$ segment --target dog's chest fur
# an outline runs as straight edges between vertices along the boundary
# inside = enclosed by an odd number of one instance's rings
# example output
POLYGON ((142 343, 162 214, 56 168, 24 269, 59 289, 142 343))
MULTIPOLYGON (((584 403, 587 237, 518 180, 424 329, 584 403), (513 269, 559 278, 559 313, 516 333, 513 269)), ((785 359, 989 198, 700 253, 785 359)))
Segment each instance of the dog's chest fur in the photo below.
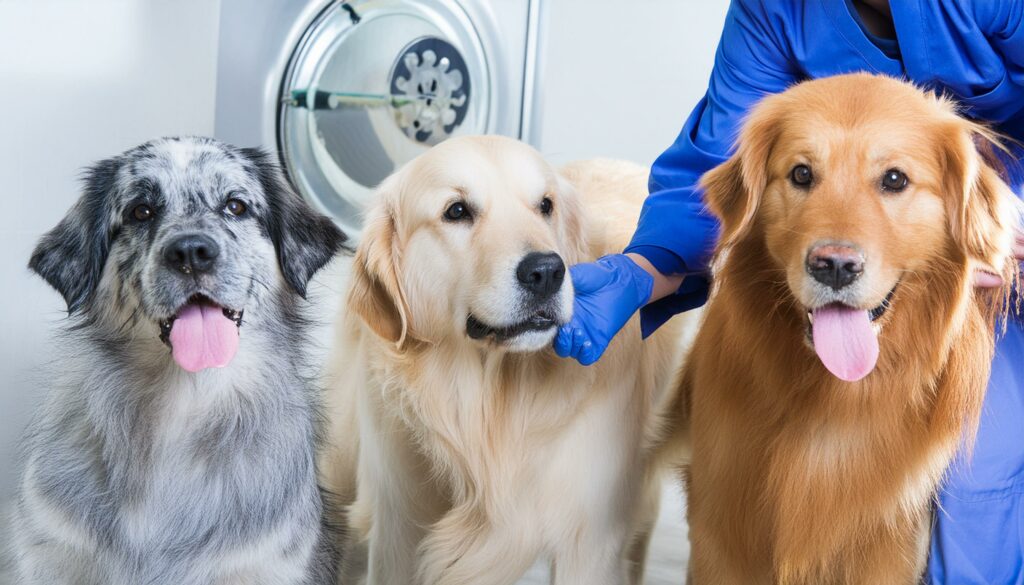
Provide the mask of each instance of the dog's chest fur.
POLYGON ((757 321, 758 303, 745 287, 721 292, 732 301, 709 306, 709 326, 698 336, 697 347, 731 347, 727 352, 696 351, 689 367, 693 386, 694 461, 691 470, 691 520, 704 530, 723 534, 722 526, 743 526, 734 537, 738 559, 786 583, 846 583, 888 572, 893 582, 912 582, 924 561, 929 507, 941 475, 962 439, 976 422, 987 377, 991 337, 980 311, 952 286, 948 287, 949 308, 938 311, 905 303, 883 334, 882 357, 876 372, 858 385, 843 384, 827 374, 800 343, 799 330, 786 335, 783 324, 757 321), (724 319, 719 312, 727 305, 747 311, 735 320, 724 319), (795 359, 781 347, 808 354, 805 359, 795 359), (950 340, 946 347, 920 339, 950 340), (747 339, 745 344, 729 344, 735 339, 747 339), (909 323, 927 325, 913 329, 909 323))
POLYGON ((276 371, 240 356, 230 367, 191 377, 172 365, 148 371, 116 356, 92 354, 88 363, 71 363, 29 440, 31 445, 22 503, 24 513, 50 519, 46 537, 65 540, 108 559, 104 564, 112 573, 142 578, 176 574, 186 583, 226 569, 199 561, 206 556, 245 566, 247 550, 268 545, 274 555, 289 547, 308 551, 321 512, 313 459, 313 408, 307 392, 287 366, 276 371))
MULTIPOLYGON (((607 428, 619 429, 629 441, 641 442, 640 408, 633 404, 641 393, 652 391, 648 387, 633 394, 624 389, 613 399, 598 385, 581 382, 579 373, 567 368, 552 355, 490 353, 481 358, 477 350, 435 348, 417 358, 415 368, 390 365, 377 370, 384 404, 401 405, 401 418, 435 468, 445 470, 451 494, 479 494, 483 489, 495 503, 518 497, 514 486, 556 485, 576 473, 575 466, 553 467, 550 459, 565 450, 582 450, 587 441, 576 427, 579 421, 607 420, 607 428), (459 368, 444 367, 452 363, 461 363, 459 368)), ((642 384, 622 379, 621 388, 642 384)), ((634 449, 637 445, 622 445, 622 449, 634 449)), ((615 439, 623 444, 627 439, 620 437, 615 439)), ((518 492, 528 493, 525 486, 518 492)))

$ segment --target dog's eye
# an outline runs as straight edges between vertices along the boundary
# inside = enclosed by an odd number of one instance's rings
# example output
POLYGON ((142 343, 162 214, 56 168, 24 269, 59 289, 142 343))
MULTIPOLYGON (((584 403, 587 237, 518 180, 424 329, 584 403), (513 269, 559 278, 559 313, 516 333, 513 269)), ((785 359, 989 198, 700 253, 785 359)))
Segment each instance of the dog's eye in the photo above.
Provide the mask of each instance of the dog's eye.
POLYGON ((243 201, 233 198, 227 201, 223 209, 234 216, 241 216, 246 213, 247 207, 243 201))
POLYGON ((136 221, 143 222, 150 220, 155 215, 151 207, 145 204, 141 204, 132 209, 132 216, 136 221))
POLYGON ((547 197, 544 197, 541 202, 539 208, 542 215, 549 216, 553 213, 553 203, 551 199, 547 197))
POLYGON ((796 186, 804 188, 810 186, 813 180, 813 175, 811 169, 806 165, 800 164, 793 168, 790 174, 790 181, 796 186))
POLYGON ((889 169, 884 174, 882 178, 881 185, 883 190, 893 192, 899 192, 905 189, 909 182, 908 177, 901 171, 897 169, 889 169))
POLYGON ((444 218, 449 221, 463 221, 470 220, 472 216, 468 205, 461 201, 457 201, 449 206, 444 213, 444 218))

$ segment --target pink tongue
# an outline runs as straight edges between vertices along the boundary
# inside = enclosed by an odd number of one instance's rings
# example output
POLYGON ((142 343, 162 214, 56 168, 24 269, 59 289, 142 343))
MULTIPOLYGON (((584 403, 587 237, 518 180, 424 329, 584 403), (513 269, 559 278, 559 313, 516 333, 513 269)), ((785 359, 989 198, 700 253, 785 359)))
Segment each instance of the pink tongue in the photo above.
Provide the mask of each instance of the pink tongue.
POLYGON ((814 310, 812 327, 814 347, 818 356, 827 369, 837 377, 845 381, 856 381, 866 376, 876 366, 879 350, 877 337, 872 328, 868 311, 849 308, 841 305, 830 305, 814 310))
POLYGON ((238 327, 235 322, 225 316, 221 308, 202 304, 189 304, 183 308, 173 323, 169 338, 171 343, 173 357, 182 368, 190 372, 197 372, 205 368, 226 366, 233 358, 238 348, 239 340, 238 327))

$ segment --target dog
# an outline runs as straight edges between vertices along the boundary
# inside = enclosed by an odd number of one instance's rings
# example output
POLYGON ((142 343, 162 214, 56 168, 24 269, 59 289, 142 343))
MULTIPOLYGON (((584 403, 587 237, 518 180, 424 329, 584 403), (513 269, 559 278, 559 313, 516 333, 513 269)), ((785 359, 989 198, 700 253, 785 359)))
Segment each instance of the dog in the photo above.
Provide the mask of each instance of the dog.
POLYGON ((599 363, 589 368, 557 357, 550 347, 558 326, 571 318, 573 291, 565 266, 621 250, 629 240, 646 193, 647 170, 628 163, 607 160, 576 163, 556 173, 530 146, 502 137, 460 137, 442 143, 400 169, 380 186, 354 259, 347 301, 328 372, 329 446, 324 452, 324 485, 349 502, 350 543, 345 546, 342 583, 457 585, 514 583, 542 554, 550 559, 556 583, 598 585, 642 582, 644 552, 657 514, 660 480, 654 452, 660 438, 687 327, 693 328, 695 317, 678 320, 642 343, 637 318, 628 323, 599 363))
POLYGON ((953 103, 890 77, 854 74, 805 82, 761 101, 746 119, 733 156, 700 179, 709 209, 722 221, 714 269, 714 288, 682 379, 693 456, 687 471, 688 511, 692 549, 690 569, 692 584, 824 583, 907 584, 919 582, 926 558, 932 503, 942 476, 959 448, 969 446, 978 421, 993 354, 996 316, 1004 312, 1010 284, 1016 280, 1016 263, 1010 260, 1014 196, 985 155, 997 138, 986 128, 959 116, 953 103), (977 268, 1002 281, 1001 287, 976 289, 971 278, 977 268))
POLYGON ((83 195, 60 223, 40 240, 29 266, 65 297, 69 314, 48 394, 25 439, 24 472, 14 515, 16 571, 22 584, 332 584, 337 563, 317 481, 316 456, 320 398, 305 360, 307 308, 303 300, 310 277, 344 247, 345 235, 328 219, 316 213, 287 186, 271 157, 260 150, 236 148, 204 137, 157 139, 94 165, 86 172, 83 195))

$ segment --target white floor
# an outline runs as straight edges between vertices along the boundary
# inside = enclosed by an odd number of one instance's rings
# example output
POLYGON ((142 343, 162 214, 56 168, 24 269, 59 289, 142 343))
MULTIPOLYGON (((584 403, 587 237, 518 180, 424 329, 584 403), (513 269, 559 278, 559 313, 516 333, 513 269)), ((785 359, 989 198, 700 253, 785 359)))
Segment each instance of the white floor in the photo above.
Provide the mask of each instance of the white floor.
MULTIPOLYGON (((685 520, 684 500, 677 483, 665 484, 663 491, 661 511, 652 542, 647 565, 645 585, 683 585, 686 580, 685 576, 686 566, 689 556, 689 545, 685 520)), ((546 562, 539 562, 516 585, 547 585, 550 581, 546 562)))

